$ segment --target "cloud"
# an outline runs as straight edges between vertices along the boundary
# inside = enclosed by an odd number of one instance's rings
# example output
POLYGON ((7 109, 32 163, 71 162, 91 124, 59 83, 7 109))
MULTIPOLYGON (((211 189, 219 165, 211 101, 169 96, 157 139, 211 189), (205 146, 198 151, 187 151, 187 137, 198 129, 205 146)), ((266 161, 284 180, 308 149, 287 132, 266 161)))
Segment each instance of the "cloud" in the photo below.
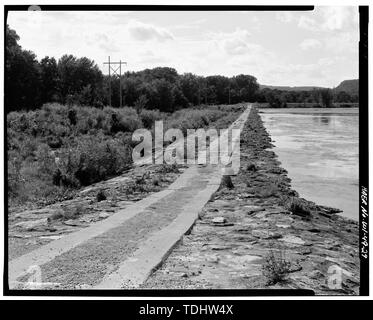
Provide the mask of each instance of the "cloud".
POLYGON ((298 25, 301 29, 302 28, 310 30, 316 30, 318 29, 317 22, 313 19, 306 16, 301 16, 299 20, 298 25))
POLYGON ((356 19, 358 15, 358 11, 356 7, 350 7, 336 6, 334 7, 327 7, 321 8, 322 15, 324 19, 324 22, 322 26, 324 29, 333 30, 340 30, 350 25, 350 22, 356 19))
POLYGON ((316 39, 305 39, 300 43, 300 47, 302 50, 306 50, 318 48, 322 45, 320 41, 316 39))
POLYGON ((201 25, 205 23, 206 23, 207 19, 199 19, 186 23, 182 24, 178 24, 171 27, 174 29, 185 30, 193 30, 201 28, 201 25))
POLYGON ((96 46, 105 52, 109 53, 112 52, 119 52, 120 48, 114 40, 113 38, 109 38, 107 34, 101 33, 97 33, 95 34, 86 36, 86 42, 88 46, 96 46))
POLYGON ((147 50, 140 54, 140 57, 139 62, 143 64, 152 64, 165 63, 170 60, 165 57, 157 55, 155 55, 153 51, 149 50, 147 50))
POLYGON ((281 12, 276 12, 276 19, 282 22, 287 23, 292 22, 294 18, 291 12, 285 11, 279 11, 281 12))
POLYGON ((259 46, 250 42, 251 34, 248 30, 237 28, 234 32, 228 33, 218 33, 211 36, 214 40, 217 45, 222 47, 225 52, 229 55, 241 55, 253 52, 253 50, 258 51, 259 46))
POLYGON ((127 28, 128 28, 129 33, 133 39, 141 41, 155 40, 162 41, 173 40, 174 38, 172 34, 166 29, 149 24, 134 20, 131 20, 128 24, 127 28))
POLYGON ((349 53, 358 54, 358 50, 359 36, 358 32, 344 32, 342 33, 334 34, 333 36, 329 37, 325 40, 325 46, 330 52, 344 54, 349 53))
POLYGON ((306 15, 302 15, 299 19, 298 24, 299 27, 313 31, 333 31, 350 30, 358 26, 358 8, 351 6, 338 6, 328 7, 316 7, 315 11, 312 13, 313 19, 306 15))

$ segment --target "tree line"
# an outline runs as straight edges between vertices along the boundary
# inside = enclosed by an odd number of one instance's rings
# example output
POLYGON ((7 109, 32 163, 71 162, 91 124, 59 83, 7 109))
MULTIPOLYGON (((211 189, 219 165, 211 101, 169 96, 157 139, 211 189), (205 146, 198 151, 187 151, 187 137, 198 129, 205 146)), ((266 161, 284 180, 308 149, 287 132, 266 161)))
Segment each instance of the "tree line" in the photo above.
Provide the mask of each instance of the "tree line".
POLYGON ((255 76, 241 74, 233 77, 227 77, 218 75, 203 77, 188 73, 180 75, 175 69, 166 67, 159 67, 136 72, 125 72, 121 79, 105 76, 94 61, 86 57, 79 58, 72 55, 63 55, 59 60, 47 56, 38 61, 33 51, 25 50, 18 44, 19 38, 16 32, 7 25, 6 29, 5 102, 6 111, 27 110, 34 110, 49 102, 57 102, 63 104, 102 107, 109 104, 109 86, 111 86, 111 106, 120 107, 119 90, 122 90, 122 105, 131 106, 137 109, 157 109, 164 112, 172 112, 178 109, 201 104, 233 104, 241 102, 267 102, 273 107, 282 107, 291 102, 322 102, 322 106, 330 106, 333 100, 337 102, 356 102, 358 98, 345 92, 335 93, 328 89, 309 91, 284 91, 268 88, 260 90, 255 76))
MULTIPOLYGON (((63 55, 58 61, 53 57, 45 57, 38 62, 35 54, 31 51, 23 49, 18 43, 19 37, 16 32, 6 26, 6 59, 5 104, 7 111, 22 110, 32 110, 40 107, 46 102, 57 102, 63 104, 102 107, 109 104, 109 80, 111 87, 111 105, 117 108, 120 104, 119 98, 120 82, 118 77, 109 77, 103 74, 95 62, 85 57, 78 58, 72 55, 63 55)), ((166 67, 158 67, 137 72, 126 72, 121 78, 122 105, 131 106, 138 108, 158 109, 165 112, 171 112, 178 109, 200 104, 220 104, 235 103, 245 101, 254 101, 259 87, 255 77, 248 75, 240 75, 230 78, 223 76, 213 76, 203 77, 188 73, 180 75, 175 69, 166 67)))
POLYGON ((337 91, 327 88, 323 88, 310 90, 294 91, 289 91, 274 89, 265 88, 260 90, 257 94, 257 102, 268 103, 272 107, 277 108, 286 107, 290 103, 296 103, 300 105, 305 104, 312 104, 319 105, 323 107, 332 107, 334 102, 337 103, 359 103, 359 98, 357 94, 353 94, 343 91, 337 91))

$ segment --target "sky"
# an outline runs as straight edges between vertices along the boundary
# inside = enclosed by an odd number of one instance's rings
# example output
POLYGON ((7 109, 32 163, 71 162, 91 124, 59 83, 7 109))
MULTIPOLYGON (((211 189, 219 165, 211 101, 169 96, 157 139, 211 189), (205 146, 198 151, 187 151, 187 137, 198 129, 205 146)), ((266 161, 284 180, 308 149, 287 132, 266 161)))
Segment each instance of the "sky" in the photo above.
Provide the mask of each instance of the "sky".
POLYGON ((173 67, 180 73, 190 72, 199 75, 218 75, 233 76, 239 74, 249 74, 255 76, 260 84, 275 85, 336 87, 342 80, 358 78, 358 60, 359 20, 357 7, 340 7, 317 7, 312 11, 284 11, 280 12, 230 11, 183 11, 103 11, 99 12, 69 11, 64 12, 42 11, 27 11, 9 12, 7 22, 11 28, 15 29, 20 38, 19 44, 25 49, 33 51, 39 59, 49 55, 59 59, 63 54, 72 54, 78 57, 85 56, 94 60, 106 75, 108 67, 103 65, 110 55, 112 61, 126 61, 125 70, 134 71, 161 66, 173 67))

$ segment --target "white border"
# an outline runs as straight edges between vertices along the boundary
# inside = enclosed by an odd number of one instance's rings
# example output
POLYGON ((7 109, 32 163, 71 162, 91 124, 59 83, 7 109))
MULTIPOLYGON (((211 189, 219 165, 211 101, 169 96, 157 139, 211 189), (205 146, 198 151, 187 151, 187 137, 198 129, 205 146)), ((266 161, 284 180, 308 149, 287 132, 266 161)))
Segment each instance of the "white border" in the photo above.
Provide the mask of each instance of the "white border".
MULTIPOLYGON (((240 297, 236 296, 230 297, 147 297, 90 297, 84 296, 80 297, 66 296, 51 297, 39 296, 3 296, 3 272, 4 254, 3 250, 4 228, 4 219, 3 215, 4 199, 4 163, 3 144, 4 138, 3 134, 4 112, 3 100, 4 74, 3 71, 0 80, 1 99, 0 112, 0 131, 1 151, 0 168, 1 172, 0 185, 0 198, 1 206, 0 210, 1 214, 0 221, 0 273, 0 299, 3 300, 94 300, 171 300, 179 301, 194 300, 287 300, 304 300, 308 299, 317 300, 373 300, 373 277, 370 277, 370 297, 365 297, 336 296, 330 297, 317 296, 313 297, 240 297)), ((102 1, 88 0, 81 0, 78 2, 71 0, 64 0, 63 2, 59 0, 41 0, 36 3, 39 5, 66 5, 87 4, 134 5, 229 5, 316 5, 324 6, 329 5, 340 6, 353 5, 351 6, 369 5, 369 1, 348 1, 344 0, 334 1, 328 0, 322 1, 318 0, 308 1, 282 1, 277 3, 273 1, 265 0, 260 1, 230 0, 179 0, 176 4, 175 0, 149 0, 145 1, 111 0, 109 4, 102 1)), ((26 1, 19 1, 1 0, 1 26, 4 26, 4 5, 27 5, 36 4, 26 1)), ((371 109, 373 88, 372 73, 372 65, 370 62, 369 67, 369 110, 371 109)), ((372 31, 373 18, 370 18, 369 31, 369 60, 373 61, 371 46, 373 40, 372 31)), ((371 131, 369 133, 369 149, 372 150, 373 144, 373 135, 371 131)), ((4 56, 3 47, 0 51, 1 66, 3 66, 4 56)), ((1 43, 4 44, 4 30, 1 31, 1 43)), ((372 187, 372 169, 369 176, 369 183, 372 187)), ((369 229, 370 234, 372 229, 373 218, 371 218, 369 229)), ((369 111, 369 124, 373 119, 373 115, 369 111)), ((369 167, 373 169, 372 162, 372 157, 370 157, 369 163, 369 167)), ((370 269, 372 269, 372 258, 370 254, 370 269)), ((372 10, 369 17, 373 16, 372 10)))

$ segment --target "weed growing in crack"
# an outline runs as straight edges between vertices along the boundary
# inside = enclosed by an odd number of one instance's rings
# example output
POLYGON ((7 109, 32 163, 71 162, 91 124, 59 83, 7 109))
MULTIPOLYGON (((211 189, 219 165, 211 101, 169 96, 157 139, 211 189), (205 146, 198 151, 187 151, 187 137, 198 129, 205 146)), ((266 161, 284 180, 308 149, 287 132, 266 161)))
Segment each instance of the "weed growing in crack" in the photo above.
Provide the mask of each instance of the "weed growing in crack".
POLYGON ((291 262, 285 259, 285 253, 282 251, 275 253, 272 249, 265 258, 265 262, 262 266, 262 274, 266 277, 267 281, 267 285, 273 285, 280 282, 284 282, 290 272, 291 268, 291 262))

